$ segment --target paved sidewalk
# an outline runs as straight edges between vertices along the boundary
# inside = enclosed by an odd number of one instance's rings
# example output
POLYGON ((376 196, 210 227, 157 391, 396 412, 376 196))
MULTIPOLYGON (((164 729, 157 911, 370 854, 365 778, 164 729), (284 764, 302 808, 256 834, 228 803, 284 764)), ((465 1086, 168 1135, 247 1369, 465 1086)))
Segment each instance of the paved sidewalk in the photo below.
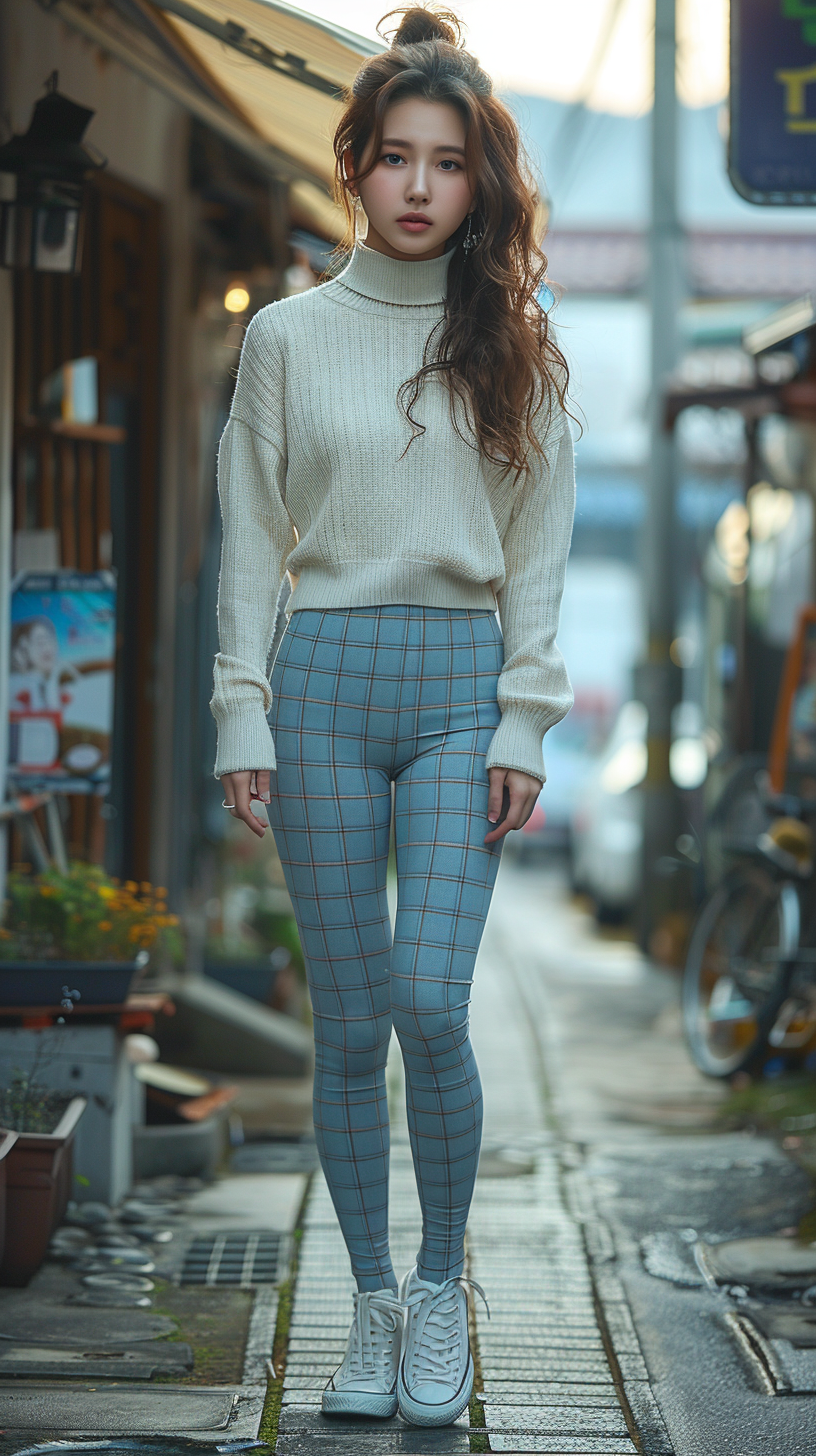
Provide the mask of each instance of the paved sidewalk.
MULTIPOLYGON (((573 1174, 574 1156, 548 1125, 538 1038, 508 959, 496 918, 489 919, 479 962, 472 1020, 486 1103, 485 1146, 468 1235, 469 1274, 484 1286, 492 1316, 476 1298, 475 1326, 479 1400, 452 1429, 423 1431, 401 1422, 339 1422, 326 1420, 319 1412, 321 1390, 341 1359, 350 1316, 352 1287, 347 1258, 323 1180, 316 1180, 306 1216, 294 1301, 277 1448, 279 1454, 390 1452, 541 1452, 556 1456, 635 1456, 638 1451, 671 1456, 671 1447, 650 1392, 646 1371, 626 1305, 609 1263, 609 1245, 573 1174)), ((396 1049, 388 1073, 394 1121, 391 1200, 394 1259, 399 1274, 413 1263, 419 1239, 419 1214, 402 1112, 401 1071, 396 1049)))

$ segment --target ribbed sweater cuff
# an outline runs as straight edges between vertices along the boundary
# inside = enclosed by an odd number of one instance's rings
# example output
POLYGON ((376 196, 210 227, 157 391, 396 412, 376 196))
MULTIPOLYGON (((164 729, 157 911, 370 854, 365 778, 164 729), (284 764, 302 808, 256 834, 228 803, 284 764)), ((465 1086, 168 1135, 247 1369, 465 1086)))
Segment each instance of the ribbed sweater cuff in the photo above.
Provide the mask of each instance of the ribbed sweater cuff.
POLYGON ((273 739, 261 702, 253 709, 243 703, 237 711, 231 712, 212 706, 218 727, 218 745, 214 776, 218 778, 225 773, 258 770, 276 770, 276 758, 273 739))
POLYGON ((539 726, 539 714, 532 718, 529 713, 518 709, 508 708, 503 711, 501 721, 489 746, 486 757, 486 768, 499 767, 523 772, 546 782, 546 774, 543 761, 542 743, 544 730, 539 726))

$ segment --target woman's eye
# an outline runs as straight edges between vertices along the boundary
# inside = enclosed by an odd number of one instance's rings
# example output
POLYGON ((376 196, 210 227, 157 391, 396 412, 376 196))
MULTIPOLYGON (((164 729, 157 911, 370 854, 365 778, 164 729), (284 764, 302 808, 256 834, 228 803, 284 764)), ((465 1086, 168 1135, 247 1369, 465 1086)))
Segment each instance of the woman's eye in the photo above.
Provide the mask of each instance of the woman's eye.
POLYGON ((440 163, 440 167, 446 170, 460 170, 459 164, 455 161, 451 159, 445 159, 440 163))
POLYGON ((394 153, 384 154, 382 159, 389 164, 401 163, 403 159, 399 154, 394 153))

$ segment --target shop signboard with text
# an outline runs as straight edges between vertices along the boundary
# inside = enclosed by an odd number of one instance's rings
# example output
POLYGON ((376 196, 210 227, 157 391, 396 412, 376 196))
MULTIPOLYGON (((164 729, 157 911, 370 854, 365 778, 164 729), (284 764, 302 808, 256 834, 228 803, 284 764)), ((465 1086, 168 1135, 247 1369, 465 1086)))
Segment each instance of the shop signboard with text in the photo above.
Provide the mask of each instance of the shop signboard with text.
POLYGON ((116 632, 116 580, 110 571, 87 573, 66 570, 51 572, 30 571, 19 574, 12 584, 9 701, 9 776, 17 790, 46 785, 59 792, 105 792, 109 781, 113 717, 116 632))
POLYGON ((729 176, 734 187, 745 200, 762 205, 816 205, 816 0, 731 0, 731 62, 729 176))

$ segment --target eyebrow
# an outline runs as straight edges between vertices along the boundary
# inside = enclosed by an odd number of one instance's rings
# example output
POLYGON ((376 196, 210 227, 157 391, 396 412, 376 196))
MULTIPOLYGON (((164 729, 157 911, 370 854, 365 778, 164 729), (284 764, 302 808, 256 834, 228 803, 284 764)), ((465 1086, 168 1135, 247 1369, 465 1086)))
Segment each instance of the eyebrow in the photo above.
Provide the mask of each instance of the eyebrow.
MULTIPOLYGON (((381 145, 399 146, 405 149, 410 149, 414 144, 407 141, 389 137, 383 137, 381 145)), ((465 155, 465 149, 457 145, 451 144, 443 144, 434 148, 434 152, 455 152, 463 156, 465 155)))

